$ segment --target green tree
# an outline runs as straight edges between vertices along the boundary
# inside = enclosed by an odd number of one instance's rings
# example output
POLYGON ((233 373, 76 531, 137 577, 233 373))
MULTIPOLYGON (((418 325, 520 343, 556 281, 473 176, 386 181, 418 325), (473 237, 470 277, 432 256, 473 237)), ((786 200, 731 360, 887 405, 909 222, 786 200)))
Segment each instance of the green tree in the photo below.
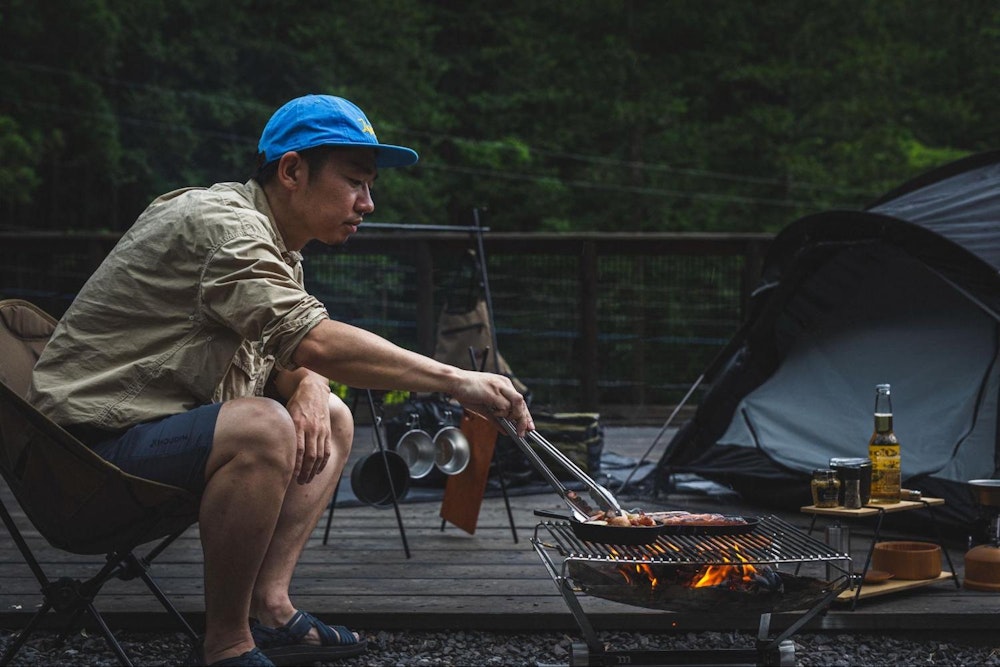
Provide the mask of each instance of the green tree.
POLYGON ((112 110, 99 82, 113 73, 119 24, 117 18, 104 0, 83 0, 71 3, 38 3, 10 0, 0 19, 0 118, 4 118, 4 157, 0 171, 15 171, 0 178, 20 183, 15 195, 0 193, 0 203, 15 220, 23 216, 22 224, 36 225, 39 218, 55 221, 63 228, 84 228, 105 209, 106 203, 79 197, 80 192, 89 190, 107 195, 106 174, 117 171, 120 147, 112 110))
POLYGON ((380 180, 377 220, 407 222, 468 222, 471 208, 487 208, 490 227, 503 230, 772 231, 805 214, 833 207, 859 207, 904 179, 966 153, 992 148, 998 143, 995 52, 1000 31, 1000 9, 990 0, 969 0, 957 8, 944 0, 845 0, 832 4, 801 0, 719 1, 707 12, 704 0, 579 0, 568 2, 449 3, 425 0, 380 0, 337 7, 324 2, 171 0, 79 0, 65 4, 9 0, 0 10, 0 180, 5 227, 123 229, 155 195, 173 188, 249 177, 261 126, 280 103, 303 93, 324 92, 351 97, 369 112, 381 140, 415 146, 423 159, 414 169, 387 172, 380 180))

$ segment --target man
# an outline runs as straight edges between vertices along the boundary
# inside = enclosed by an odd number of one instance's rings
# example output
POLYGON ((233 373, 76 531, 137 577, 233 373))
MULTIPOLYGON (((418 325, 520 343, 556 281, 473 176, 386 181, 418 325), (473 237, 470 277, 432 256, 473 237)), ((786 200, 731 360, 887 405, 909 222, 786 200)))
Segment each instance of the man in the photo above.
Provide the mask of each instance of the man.
POLYGON ((365 641, 341 626, 328 626, 293 605, 288 594, 293 570, 340 477, 353 439, 353 418, 346 406, 330 392, 329 378, 354 387, 448 393, 471 410, 513 420, 521 433, 534 427, 523 398, 504 376, 462 370, 400 348, 369 332, 330 319, 321 303, 303 290, 300 249, 313 238, 332 245, 346 242, 374 207, 371 190, 380 168, 408 166, 418 160, 414 150, 379 143, 366 115, 349 101, 330 96, 310 95, 290 101, 273 115, 259 139, 259 170, 247 184, 229 183, 170 192, 152 203, 94 273, 61 320, 36 367, 30 397, 39 408, 126 472, 187 488, 201 495, 199 518, 204 558, 206 632, 199 660, 218 665, 300 664, 357 654, 365 649, 365 641))

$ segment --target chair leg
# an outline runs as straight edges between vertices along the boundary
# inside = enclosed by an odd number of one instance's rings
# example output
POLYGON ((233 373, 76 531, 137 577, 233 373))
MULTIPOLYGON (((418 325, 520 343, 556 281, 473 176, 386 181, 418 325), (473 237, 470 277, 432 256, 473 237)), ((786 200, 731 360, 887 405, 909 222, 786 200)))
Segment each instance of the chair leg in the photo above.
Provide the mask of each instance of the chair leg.
MULTIPOLYGON (((62 635, 64 640, 78 627, 78 620, 82 613, 88 613, 98 626, 101 633, 123 667, 133 667, 133 664, 116 638, 92 602, 86 601, 82 607, 73 610, 68 624, 64 626, 62 635)), ((39 609, 28 623, 7 647, 0 659, 0 666, 8 665, 37 628, 42 619, 54 607, 47 598, 39 609)))
POLYGON ((23 536, 6 507, 6 505, 0 500, 0 517, 19 551, 38 582, 43 587, 47 586, 49 582, 44 572, 23 537, 23 536))
POLYGON ((166 596, 148 573, 148 561, 157 555, 185 531, 180 531, 161 541, 145 560, 141 560, 132 552, 110 554, 105 564, 97 574, 84 582, 68 578, 61 578, 55 581, 49 580, 28 546, 5 505, 0 501, 0 518, 40 586, 43 598, 43 603, 27 624, 5 649, 0 659, 0 667, 8 665, 36 630, 45 615, 50 611, 55 611, 58 616, 64 616, 67 620, 62 627, 62 638, 67 638, 81 626, 81 617, 88 613, 99 628, 107 643, 123 666, 129 667, 133 664, 93 603, 94 599, 105 583, 116 576, 128 579, 134 576, 139 576, 168 613, 191 639, 196 641, 198 635, 166 596))
MULTIPOLYGON (((0 517, 16 546, 44 592, 51 584, 26 542, 4 503, 0 501, 0 517)), ((39 609, 32 617, 28 623, 6 648, 0 659, 0 666, 8 665, 34 632, 44 616, 54 607, 48 597, 43 596, 43 602, 39 609)))
POLYGON ((86 604, 86 610, 97 624, 108 645, 118 658, 123 667, 133 667, 133 664, 127 655, 119 642, 91 601, 86 604))
POLYGON ((93 602, 105 583, 115 576, 123 567, 123 558, 117 554, 110 558, 96 575, 83 582, 66 577, 60 578, 43 589, 43 595, 57 613, 66 617, 66 621, 63 625, 61 634, 64 641, 83 626, 83 616, 88 613, 97 624, 108 644, 124 666, 132 664, 117 641, 93 602))
POLYGON ((34 632, 42 619, 48 612, 51 608, 51 604, 47 601, 43 601, 42 605, 39 609, 32 617, 28 624, 22 629, 6 648, 2 656, 0 656, 0 666, 6 666, 12 661, 14 657, 34 632))
MULTIPOLYGON (((177 609, 162 591, 162 590, 148 572, 146 568, 143 568, 139 575, 142 580, 172 618, 177 622, 188 637, 195 641, 198 639, 198 635, 177 609)), ((129 558, 133 565, 139 567, 142 565, 139 560, 134 554, 130 554, 129 558)))
MULTIPOLYGON (((142 558, 138 557, 133 550, 127 553, 116 552, 108 559, 120 562, 117 568, 106 576, 106 580, 115 577, 127 581, 138 577, 142 580, 150 591, 157 599, 168 614, 175 620, 182 630, 186 634, 193 640, 197 640, 198 635, 165 594, 149 572, 152 561, 187 530, 186 528, 171 534, 162 540, 142 558)), ((98 585, 103 585, 103 581, 98 585)))
POLYGON ((83 582, 65 576, 52 582, 42 577, 45 582, 42 587, 43 605, 5 654, 3 664, 21 648, 46 613, 51 610, 55 612, 57 617, 66 619, 61 628, 61 638, 65 640, 82 626, 81 617, 88 612, 100 629, 106 641, 121 663, 127 667, 132 667, 132 663, 92 602, 105 582, 122 568, 121 558, 111 558, 95 576, 83 582))

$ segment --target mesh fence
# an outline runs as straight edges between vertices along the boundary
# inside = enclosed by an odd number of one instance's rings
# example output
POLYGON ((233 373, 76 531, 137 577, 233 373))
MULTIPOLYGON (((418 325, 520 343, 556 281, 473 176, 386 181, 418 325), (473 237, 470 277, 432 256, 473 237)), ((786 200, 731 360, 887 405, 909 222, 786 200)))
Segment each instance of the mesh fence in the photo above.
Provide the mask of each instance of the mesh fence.
MULTIPOLYGON (((575 247, 573 237, 567 235, 558 244, 521 237, 514 243, 487 244, 487 274, 498 346, 517 377, 531 389, 535 403, 560 410, 581 410, 596 396, 598 405, 664 406, 676 403, 739 327, 745 293, 751 248, 733 250, 731 236, 716 244, 708 239, 694 250, 686 244, 674 252, 640 240, 605 252, 599 243, 591 260, 575 247), (590 274, 593 288, 584 287, 590 274)), ((390 235, 334 250, 306 248, 306 288, 324 302, 332 317, 376 332, 406 348, 429 354, 426 331, 421 341, 419 303, 432 310, 422 318, 433 320, 442 309, 482 295, 480 276, 468 263, 469 248, 453 241, 441 242, 432 234, 404 239, 390 235), (429 248, 430 266, 420 263, 416 247, 429 248), (419 293, 430 285, 431 295, 419 293), (430 281, 420 271, 431 271, 430 281)), ((0 240, 0 297, 29 299, 57 316, 63 313, 82 284, 115 242, 115 237, 6 237, 0 240)))
MULTIPOLYGON (((599 405, 669 405, 678 402, 740 325, 747 257, 740 255, 687 255, 599 254, 598 259, 593 329, 596 333, 596 355, 586 354, 584 335, 581 256, 566 253, 546 254, 536 251, 531 254, 488 253, 488 280, 499 349, 519 379, 530 388, 536 402, 559 409, 579 409, 585 402, 583 381, 592 362, 599 405)), ((416 267, 409 257, 398 255, 324 253, 307 257, 307 287, 326 303, 334 317, 375 331, 406 347, 419 350, 416 267)), ((455 301, 465 299, 466 269, 445 258, 435 260, 434 313, 455 301)))

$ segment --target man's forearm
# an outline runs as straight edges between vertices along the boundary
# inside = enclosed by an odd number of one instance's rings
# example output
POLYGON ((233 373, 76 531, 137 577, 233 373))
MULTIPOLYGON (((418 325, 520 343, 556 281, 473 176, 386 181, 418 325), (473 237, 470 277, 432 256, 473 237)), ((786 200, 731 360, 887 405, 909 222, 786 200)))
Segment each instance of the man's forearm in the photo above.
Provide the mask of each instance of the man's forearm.
POLYGON ((329 390, 329 381, 324 377, 304 367, 292 371, 284 371, 280 370, 276 372, 273 378, 273 385, 276 392, 284 401, 288 401, 295 393, 303 382, 312 382, 324 386, 329 390))
POLYGON ((295 363, 336 381, 361 389, 391 389, 422 393, 437 392, 448 394, 471 411, 514 420, 519 436, 534 427, 524 399, 507 376, 465 370, 439 362, 429 357, 406 350, 370 332, 339 322, 324 320, 310 331, 301 341, 293 356, 295 363))
POLYGON ((461 371, 420 354, 406 350, 370 332, 337 321, 324 321, 312 329, 300 344, 293 358, 296 363, 321 375, 353 387, 373 389, 394 389, 418 392, 452 392, 461 375, 461 371))

